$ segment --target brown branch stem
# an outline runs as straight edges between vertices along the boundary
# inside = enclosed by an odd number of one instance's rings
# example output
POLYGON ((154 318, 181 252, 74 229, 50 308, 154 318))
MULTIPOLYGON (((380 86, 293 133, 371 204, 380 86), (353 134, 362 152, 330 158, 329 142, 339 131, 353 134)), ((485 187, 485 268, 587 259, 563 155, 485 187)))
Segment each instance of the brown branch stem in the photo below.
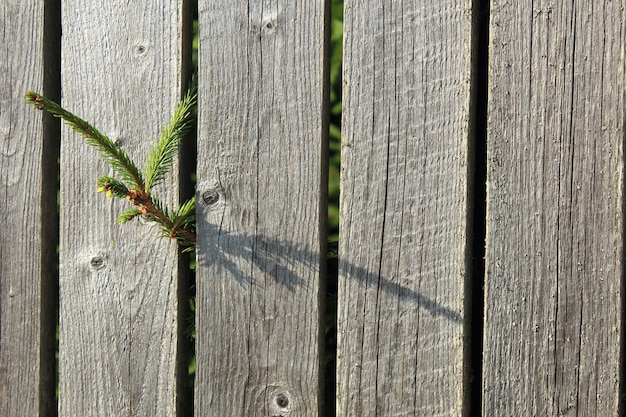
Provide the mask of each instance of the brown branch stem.
POLYGON ((148 192, 139 192, 135 190, 130 190, 127 198, 135 205, 138 206, 142 214, 149 214, 158 218, 162 223, 165 230, 169 230, 169 235, 173 238, 178 234, 182 235, 187 240, 195 245, 196 243, 196 235, 184 229, 178 229, 178 222, 174 224, 169 217, 155 206, 150 199, 148 192))

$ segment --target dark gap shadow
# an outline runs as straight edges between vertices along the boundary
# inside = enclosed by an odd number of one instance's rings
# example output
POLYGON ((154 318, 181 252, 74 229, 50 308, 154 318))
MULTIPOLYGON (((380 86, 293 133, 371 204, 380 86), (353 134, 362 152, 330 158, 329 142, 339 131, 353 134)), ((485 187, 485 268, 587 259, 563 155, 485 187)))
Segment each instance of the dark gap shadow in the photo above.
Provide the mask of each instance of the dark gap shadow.
MULTIPOLYGON (((59 266, 58 247, 60 239, 59 228, 59 213, 58 198, 60 174, 59 158, 60 154, 61 121, 44 111, 43 119, 42 178, 40 208, 42 208, 41 228, 41 260, 42 272, 41 276, 40 339, 40 364, 39 407, 42 417, 54 417, 58 415, 57 399, 58 375, 58 362, 59 288, 59 266)), ((44 4, 43 31, 43 94, 56 102, 61 102, 61 0, 46 0, 44 4)))
MULTIPOLYGON (((194 415, 194 394, 195 372, 190 373, 190 365, 195 358, 195 338, 191 336, 189 330, 192 314, 191 302, 195 297, 195 270, 192 266, 192 253, 184 252, 179 248, 178 259, 178 312, 177 330, 176 387, 177 398, 176 403, 178 417, 190 416, 194 415)), ((197 0, 185 0, 183 4, 182 16, 183 24, 182 42, 181 85, 181 98, 188 89, 193 76, 197 73, 197 52, 194 48, 194 38, 196 34, 197 27, 194 22, 198 19, 198 5, 197 0)), ((197 154, 197 113, 194 119, 194 124, 189 130, 187 137, 182 141, 179 153, 178 175, 179 181, 179 201, 183 202, 192 198, 195 192, 195 178, 197 154)), ((198 113, 195 107, 194 112, 198 113)))
POLYGON ((489 28, 490 6, 489 0, 473 0, 472 9, 472 60, 470 101, 472 109, 469 126, 469 153, 472 157, 469 176, 470 186, 468 221, 470 227, 468 245, 469 249, 467 266, 468 272, 465 285, 465 311, 469 312, 464 331, 464 360, 465 364, 463 417, 478 417, 482 415, 482 375, 485 259, 486 225, 487 133, 489 28))

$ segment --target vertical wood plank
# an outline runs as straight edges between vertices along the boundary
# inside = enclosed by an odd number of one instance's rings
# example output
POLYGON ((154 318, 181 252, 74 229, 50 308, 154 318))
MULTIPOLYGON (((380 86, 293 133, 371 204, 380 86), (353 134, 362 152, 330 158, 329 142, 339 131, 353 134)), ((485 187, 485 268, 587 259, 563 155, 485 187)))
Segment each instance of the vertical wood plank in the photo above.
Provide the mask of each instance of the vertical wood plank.
POLYGON ((471 2, 446 0, 433 3, 419 1, 387 2, 360 0, 346 0, 344 15, 344 116, 343 123, 338 328, 338 387, 337 410, 339 416, 388 416, 461 415, 463 407, 464 370, 464 284, 468 269, 470 144, 471 2))
MULTIPOLYGON (((179 292, 177 251, 174 242, 157 238, 157 226, 134 223, 123 226, 114 225, 115 218, 129 206, 126 201, 107 199, 96 191, 96 181, 99 176, 112 174, 95 150, 85 145, 83 139, 66 127, 63 132, 61 151, 61 231, 60 294, 61 331, 60 342, 60 414, 70 416, 177 416, 177 399, 181 385, 176 381, 177 369, 179 334, 179 292)), ((146 156, 158 138, 162 127, 169 119, 180 96, 183 70, 183 0, 157 2, 97 1, 63 0, 62 86, 64 106, 92 123, 126 151, 143 168, 146 156)), ((166 206, 174 206, 178 199, 178 182, 175 167, 170 177, 153 191, 166 206)))
POLYGON ((58 68, 59 40, 59 16, 54 13, 57 1, 4 1, 0 7, 0 215, 2 222, 0 229, 0 411, 3 416, 55 416, 54 380, 54 359, 57 294, 56 285, 56 249, 57 233, 56 192, 59 125, 49 117, 26 106, 23 99, 26 90, 33 89, 54 97, 58 96, 58 76, 48 76, 58 68))
POLYGON ((626 25, 623 1, 524 2, 492 1, 490 52, 488 142, 488 198, 483 385, 484 389, 483 414, 491 416, 533 415, 554 416, 558 415, 581 416, 618 415, 619 392, 621 308, 620 282, 623 278, 624 62, 623 47, 626 25))
POLYGON ((326 73, 324 53, 327 14, 327 1, 294 0, 229 2, 206 0, 199 2, 200 36, 199 71, 198 200, 197 340, 196 415, 255 416, 318 416, 320 408, 320 346, 322 337, 320 299, 324 294, 323 282, 326 211, 326 73))

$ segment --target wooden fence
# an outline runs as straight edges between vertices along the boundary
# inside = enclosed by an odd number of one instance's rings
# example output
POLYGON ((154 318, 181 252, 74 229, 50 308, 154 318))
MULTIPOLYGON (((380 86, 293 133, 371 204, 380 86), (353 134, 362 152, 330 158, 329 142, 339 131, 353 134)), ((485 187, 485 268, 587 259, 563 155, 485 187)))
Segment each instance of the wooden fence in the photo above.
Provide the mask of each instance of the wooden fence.
POLYGON ((325 416, 335 412, 339 416, 616 416, 624 413, 624 115, 626 16, 624 0, 579 1, 345 0, 344 23, 342 188, 337 315, 337 351, 324 352, 326 305, 327 58, 329 6, 325 0, 199 0, 199 115, 196 156, 181 159, 179 175, 172 175, 159 194, 172 204, 184 193, 184 174, 197 163, 198 216, 196 341, 197 369, 193 399, 186 387, 188 282, 184 263, 172 242, 154 239, 154 227, 116 226, 112 221, 124 206, 95 193, 95 179, 107 171, 97 155, 67 128, 24 105, 24 91, 33 89, 62 100, 63 105, 96 125, 136 158, 146 154, 179 98, 190 70, 191 1, 4 0, 0 8, 0 214, 0 412, 1 416, 325 416), (336 356, 336 397, 322 395, 333 381, 323 375, 326 356, 336 356), (59 316, 58 405, 55 399, 56 312, 59 316), (60 183, 60 214, 56 211, 60 183))

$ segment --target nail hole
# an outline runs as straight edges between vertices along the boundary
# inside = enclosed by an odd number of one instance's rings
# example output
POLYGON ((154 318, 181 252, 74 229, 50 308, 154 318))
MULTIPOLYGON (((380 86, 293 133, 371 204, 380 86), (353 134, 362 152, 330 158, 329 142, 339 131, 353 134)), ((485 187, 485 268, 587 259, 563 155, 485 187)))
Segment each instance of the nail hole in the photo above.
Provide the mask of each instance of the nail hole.
POLYGON ((145 46, 141 45, 140 45, 135 48, 135 50, 137 55, 141 55, 144 54, 146 49, 145 46))
POLYGON ((266 27, 267 29, 271 29, 273 28, 273 24, 272 22, 268 22, 267 24, 266 22, 266 27))

